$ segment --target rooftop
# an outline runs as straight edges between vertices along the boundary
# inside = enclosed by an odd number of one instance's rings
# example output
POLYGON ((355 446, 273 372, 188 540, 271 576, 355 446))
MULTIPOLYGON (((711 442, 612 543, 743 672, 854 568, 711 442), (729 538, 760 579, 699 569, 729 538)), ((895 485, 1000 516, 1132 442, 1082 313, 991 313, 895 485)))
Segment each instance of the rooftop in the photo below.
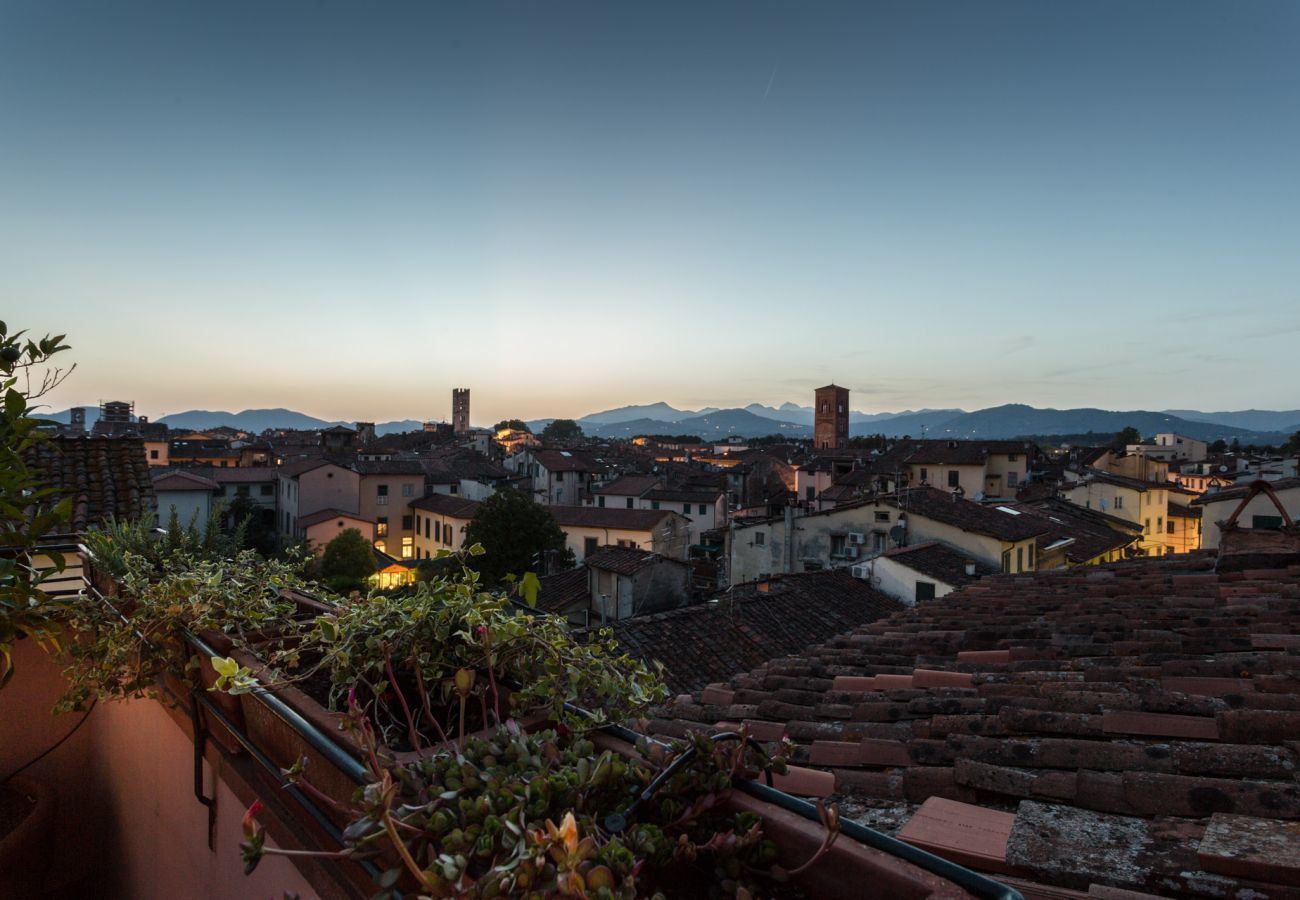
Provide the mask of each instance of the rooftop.
POLYGON ((623 649, 636 658, 664 665, 664 680, 673 691, 691 691, 776 658, 801 651, 812 644, 902 608, 899 603, 840 570, 790 575, 735 586, 706 603, 609 624, 623 649))
POLYGON ((638 531, 649 530, 657 526, 667 517, 679 515, 669 510, 649 510, 552 505, 547 507, 560 526, 610 528, 638 531))
POLYGON ((73 503, 70 529, 79 533, 112 517, 121 520, 145 517, 152 520, 156 503, 142 440, 134 437, 60 436, 38 442, 26 455, 29 464, 37 475, 52 486, 60 498, 71 498, 73 503))
POLYGON ((1194 554, 1013 576, 1000 574, 827 640, 819 645, 679 698, 654 728, 665 735, 746 723, 761 741, 786 735, 798 744, 793 761, 828 769, 861 817, 901 828, 900 836, 951 858, 1036 885, 1038 897, 1097 887, 1178 896, 1284 896, 1300 877, 1297 837, 1300 808, 1295 735, 1300 734, 1300 566, 1216 573, 1214 556, 1194 554))
POLYGON ((883 556, 922 574, 954 587, 971 583, 987 575, 995 574, 997 570, 978 561, 942 543, 932 541, 914 545, 896 548, 885 552, 883 556), (967 565, 974 565, 974 574, 967 574, 967 565))

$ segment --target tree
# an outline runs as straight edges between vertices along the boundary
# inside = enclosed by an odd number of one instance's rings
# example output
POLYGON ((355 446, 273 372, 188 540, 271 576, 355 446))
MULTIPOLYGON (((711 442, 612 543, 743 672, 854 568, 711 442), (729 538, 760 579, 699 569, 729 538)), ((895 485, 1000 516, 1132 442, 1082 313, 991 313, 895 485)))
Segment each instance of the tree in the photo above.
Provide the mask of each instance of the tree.
POLYGON ((1300 452, 1300 431, 1295 431, 1284 444, 1282 448, 1284 452, 1293 453, 1300 452))
POLYGON ((66 349, 62 335, 35 340, 25 339, 23 330, 10 335, 6 323, 0 323, 0 545, 5 551, 0 557, 0 687, 13 676, 12 650, 16 641, 27 636, 43 647, 57 649, 60 621, 68 603, 44 591, 45 582, 65 569, 62 555, 53 551, 40 552, 41 544, 63 527, 71 515, 72 498, 59 499, 55 488, 45 482, 31 462, 32 451, 48 437, 37 428, 50 423, 35 417, 32 401, 53 389, 72 371, 49 367, 48 358, 66 349), (38 555, 50 560, 47 564, 38 563, 38 555))
POLYGON ((1226 452, 1228 446, 1226 441, 1222 439, 1218 439, 1209 445, 1208 449, 1210 453, 1219 454, 1226 452))
POLYGON ((377 569, 372 546, 356 528, 348 528, 327 544, 321 563, 321 574, 328 584, 337 591, 364 590, 367 586, 367 580, 377 569))
POLYGON ((475 561, 481 576, 490 584, 497 583, 507 574, 521 575, 527 572, 549 572, 574 565, 573 554, 565 547, 565 536, 549 511, 520 492, 504 487, 482 502, 466 529, 465 545, 481 544, 486 553, 475 561))
POLYGON ((246 496, 238 496, 229 506, 225 513, 226 532, 240 539, 240 549, 253 549, 266 558, 271 558, 279 547, 279 540, 273 522, 273 516, 268 522, 267 509, 246 496))
POLYGON ((555 441, 576 440, 584 437, 583 431, 576 421, 569 419, 555 419, 544 428, 541 434, 542 441, 555 441))
POLYGON ((531 433, 531 429, 523 420, 515 418, 516 419, 505 419, 497 423, 494 427, 494 431, 499 432, 506 430, 511 430, 531 433))
POLYGON ((1142 442, 1142 435, 1134 426, 1127 426, 1115 434, 1111 443, 1115 449, 1122 449, 1131 444, 1138 444, 1142 442))

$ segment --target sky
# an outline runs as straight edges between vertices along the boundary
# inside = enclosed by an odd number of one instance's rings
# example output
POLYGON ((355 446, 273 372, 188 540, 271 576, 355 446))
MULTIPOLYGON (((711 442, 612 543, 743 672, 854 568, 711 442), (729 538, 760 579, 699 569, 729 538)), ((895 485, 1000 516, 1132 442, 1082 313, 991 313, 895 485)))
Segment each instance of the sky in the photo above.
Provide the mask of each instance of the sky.
POLYGON ((364 3, 0 0, 0 315, 11 327, 67 334, 78 369, 48 401, 53 408, 125 398, 153 417, 180 410, 288 407, 333 420, 447 419, 453 385, 473 388, 474 421, 571 415, 660 399, 682 408, 811 401, 813 388, 833 380, 852 389, 852 407, 866 411, 1021 404, 1122 409, 1300 408, 1295 365, 1300 336, 1300 8, 1293 0, 1129 2, 575 3, 364 3))

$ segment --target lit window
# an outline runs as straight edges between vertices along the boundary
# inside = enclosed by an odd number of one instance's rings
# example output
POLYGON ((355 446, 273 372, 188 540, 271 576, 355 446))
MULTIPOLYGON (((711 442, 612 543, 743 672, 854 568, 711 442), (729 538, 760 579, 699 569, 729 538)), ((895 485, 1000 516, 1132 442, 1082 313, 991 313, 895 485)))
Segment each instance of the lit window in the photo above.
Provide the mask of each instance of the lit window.
POLYGON ((378 517, 376 525, 377 530, 376 532, 379 537, 386 537, 388 534, 388 521, 387 517, 378 517))
POLYGON ((386 542, 382 540, 377 540, 374 545, 376 549, 381 553, 386 553, 386 542))
POLYGON ((401 554, 402 558, 407 559, 412 558, 414 550, 413 545, 413 538, 409 537, 403 537, 402 540, 401 554))

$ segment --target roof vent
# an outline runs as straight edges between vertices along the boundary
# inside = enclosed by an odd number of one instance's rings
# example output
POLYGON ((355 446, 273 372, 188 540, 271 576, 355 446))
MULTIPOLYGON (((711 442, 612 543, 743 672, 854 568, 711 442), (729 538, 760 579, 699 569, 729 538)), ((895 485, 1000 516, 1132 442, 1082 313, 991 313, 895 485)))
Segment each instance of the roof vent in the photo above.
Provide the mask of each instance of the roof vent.
POLYGON ((968 561, 965 562, 965 574, 968 576, 974 576, 976 573, 976 565, 974 561, 968 561))

